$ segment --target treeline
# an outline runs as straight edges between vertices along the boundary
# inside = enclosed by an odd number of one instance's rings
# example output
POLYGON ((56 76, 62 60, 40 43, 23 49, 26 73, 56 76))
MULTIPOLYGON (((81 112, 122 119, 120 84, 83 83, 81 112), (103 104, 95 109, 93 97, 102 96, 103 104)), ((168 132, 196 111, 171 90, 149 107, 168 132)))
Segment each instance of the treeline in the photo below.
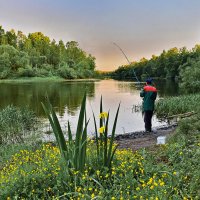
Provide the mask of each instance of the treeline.
POLYGON ((5 31, 0 25, 0 79, 5 79, 15 77, 46 77, 57 76, 62 77, 68 79, 93 77, 95 73, 95 58, 81 49, 76 41, 72 41, 65 43, 61 40, 57 43, 54 39, 52 40, 47 36, 40 32, 31 33, 27 36, 20 31, 16 33, 13 29, 9 31, 5 31))
POLYGON ((121 80, 125 79, 129 79, 136 80, 134 72, 139 80, 144 80, 148 77, 164 78, 171 79, 179 79, 181 83, 181 87, 187 92, 200 92, 200 45, 196 45, 192 50, 188 50, 184 47, 179 49, 177 48, 173 48, 167 51, 164 50, 159 56, 153 55, 151 59, 147 60, 148 59, 143 58, 138 62, 133 62, 129 65, 121 66, 111 74, 112 77, 121 80))

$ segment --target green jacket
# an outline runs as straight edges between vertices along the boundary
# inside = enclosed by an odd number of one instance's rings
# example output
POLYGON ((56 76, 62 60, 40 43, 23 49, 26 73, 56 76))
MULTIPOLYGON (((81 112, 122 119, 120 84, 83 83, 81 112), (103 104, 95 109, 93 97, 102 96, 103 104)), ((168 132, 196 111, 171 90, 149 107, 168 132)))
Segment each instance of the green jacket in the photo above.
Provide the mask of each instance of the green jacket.
POLYGON ((154 109, 154 103, 156 99, 157 95, 157 89, 151 85, 149 84, 147 84, 140 93, 140 97, 143 97, 143 111, 153 111, 154 109))

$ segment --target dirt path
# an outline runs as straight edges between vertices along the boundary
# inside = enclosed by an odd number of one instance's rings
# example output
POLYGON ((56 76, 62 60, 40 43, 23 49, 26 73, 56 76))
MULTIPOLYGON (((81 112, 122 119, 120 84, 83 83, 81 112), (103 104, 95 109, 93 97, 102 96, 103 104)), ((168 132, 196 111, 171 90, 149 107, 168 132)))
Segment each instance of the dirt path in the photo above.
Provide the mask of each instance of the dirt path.
POLYGON ((133 150, 134 151, 140 149, 140 148, 149 147, 156 145, 158 136, 168 136, 173 133, 176 128, 176 126, 178 125, 174 124, 173 125, 162 127, 155 128, 155 131, 150 133, 143 132, 143 131, 138 132, 128 133, 121 135, 117 135, 115 139, 115 142, 119 144, 119 147, 117 148, 129 148, 133 150))

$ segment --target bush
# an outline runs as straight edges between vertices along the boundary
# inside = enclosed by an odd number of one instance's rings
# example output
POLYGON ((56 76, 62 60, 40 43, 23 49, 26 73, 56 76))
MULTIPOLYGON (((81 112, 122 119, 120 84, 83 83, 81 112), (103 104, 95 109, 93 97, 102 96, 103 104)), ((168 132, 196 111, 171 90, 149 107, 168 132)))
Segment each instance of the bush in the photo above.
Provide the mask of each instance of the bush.
POLYGON ((41 68, 37 68, 35 71, 36 72, 36 76, 39 77, 48 77, 49 75, 49 71, 46 69, 41 68))
POLYGON ((61 66, 58 70, 58 73, 60 77, 67 79, 73 79, 77 78, 77 76, 76 72, 73 68, 69 68, 67 65, 63 65, 65 66, 61 66))
POLYGON ((20 77, 35 77, 36 75, 36 71, 30 66, 25 67, 27 68, 19 68, 18 71, 17 75, 20 77))
POLYGON ((0 73, 0 79, 5 79, 9 77, 11 73, 11 70, 9 69, 5 69, 1 72, 0 73))

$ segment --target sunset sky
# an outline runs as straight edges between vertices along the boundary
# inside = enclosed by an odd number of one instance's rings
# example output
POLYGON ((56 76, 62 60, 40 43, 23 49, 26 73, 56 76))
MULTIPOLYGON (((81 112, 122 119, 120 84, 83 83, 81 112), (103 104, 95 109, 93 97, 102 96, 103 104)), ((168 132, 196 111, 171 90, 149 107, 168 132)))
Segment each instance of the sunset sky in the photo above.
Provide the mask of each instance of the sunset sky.
POLYGON ((196 44, 200 44, 200 1, 196 0, 0 0, 0 23, 6 31, 12 29, 19 30, 26 34, 39 31, 57 41, 61 39, 65 42, 73 40, 77 41, 82 49, 96 57, 97 69, 108 71, 113 70, 124 64, 127 64, 127 62, 122 54, 112 42, 116 42, 123 50, 131 61, 138 61, 143 57, 150 58, 152 54, 159 55, 164 49, 167 50, 173 47, 181 47, 186 46, 189 50, 196 44))

